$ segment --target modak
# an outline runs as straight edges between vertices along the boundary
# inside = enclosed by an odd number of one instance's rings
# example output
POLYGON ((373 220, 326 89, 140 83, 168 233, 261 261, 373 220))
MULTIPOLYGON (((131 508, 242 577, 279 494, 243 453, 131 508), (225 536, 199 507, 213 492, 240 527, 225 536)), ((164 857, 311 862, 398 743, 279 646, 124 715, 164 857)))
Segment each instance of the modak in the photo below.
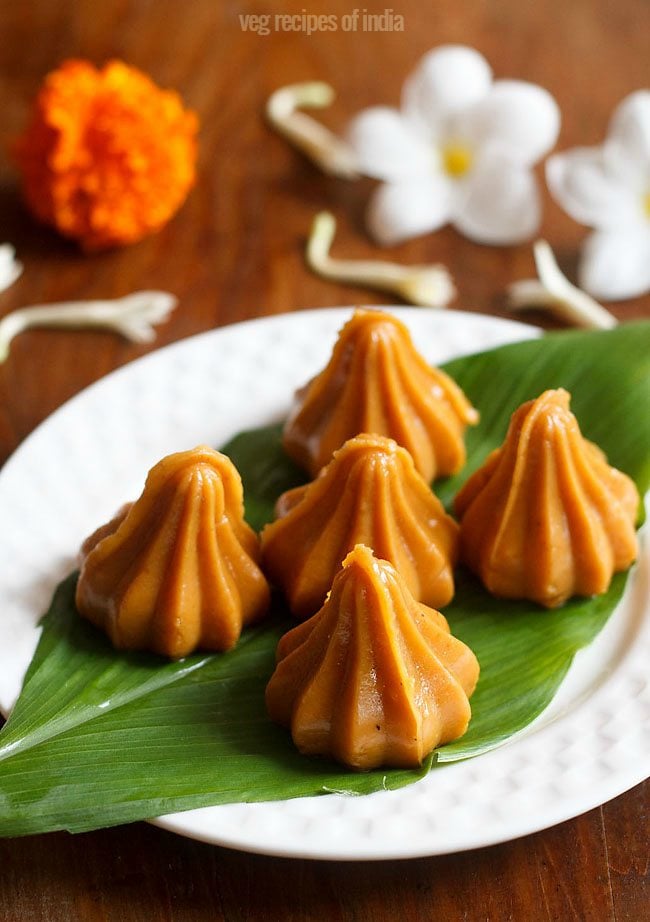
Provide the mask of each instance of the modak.
POLYGON ((541 396, 524 404, 513 414, 504 444, 489 456, 483 466, 470 477, 455 499, 455 510, 461 522, 461 557, 468 567, 475 572, 493 595, 506 598, 529 599, 549 608, 559 606, 573 595, 590 596, 606 592, 613 574, 630 566, 638 553, 635 525, 640 499, 632 479, 609 465, 602 451, 582 436, 576 419, 569 408, 570 394, 562 389, 545 391, 541 396))
POLYGON ((415 598, 433 607, 442 607, 450 601, 454 593, 453 570, 458 550, 458 525, 445 512, 439 500, 415 468, 410 455, 393 440, 378 435, 362 434, 349 440, 338 450, 316 480, 282 494, 276 505, 277 520, 264 528, 261 536, 263 565, 267 576, 286 593, 293 615, 304 618, 314 614, 320 607, 345 556, 358 543, 369 545, 376 555, 394 563, 415 598))
POLYGON ((106 632, 117 648, 151 650, 177 659, 199 648, 222 651, 234 647, 244 626, 263 617, 270 603, 269 586, 258 565, 259 547, 257 536, 243 520, 243 493, 241 479, 232 462, 224 455, 204 446, 165 457, 150 470, 142 495, 135 503, 125 506, 111 522, 97 530, 81 547, 82 564, 75 599, 79 613, 106 632))
POLYGON ((479 665, 471 649, 451 635, 446 619, 438 612, 414 600, 404 580, 389 562, 377 559, 366 546, 356 546, 346 558, 321 611, 281 637, 277 650, 277 667, 266 688, 266 706, 272 720, 290 729, 296 747, 304 754, 331 757, 351 767, 364 770, 380 766, 417 767, 432 749, 465 734, 471 715, 469 700, 478 680, 479 665))
POLYGON ((466 455, 463 437, 466 426, 478 422, 478 415, 456 383, 445 373, 429 366, 415 348, 405 325, 391 315, 375 310, 357 310, 341 330, 328 365, 297 394, 295 406, 284 427, 283 442, 287 454, 314 477, 346 440, 363 432, 389 436, 409 451, 419 472, 428 481, 455 473, 464 466, 466 455))

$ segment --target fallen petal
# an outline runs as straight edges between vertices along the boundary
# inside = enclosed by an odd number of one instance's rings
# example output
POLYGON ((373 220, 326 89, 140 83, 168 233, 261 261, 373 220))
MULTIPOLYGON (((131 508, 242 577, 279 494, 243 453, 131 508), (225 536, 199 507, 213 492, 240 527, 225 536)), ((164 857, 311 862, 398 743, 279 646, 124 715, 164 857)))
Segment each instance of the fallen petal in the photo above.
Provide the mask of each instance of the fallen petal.
POLYGON ((149 342, 155 338, 154 325, 165 321, 178 302, 174 295, 160 291, 142 291, 118 299, 99 301, 64 302, 52 305, 38 305, 17 309, 0 320, 0 363, 7 358, 11 342, 14 337, 25 330, 39 327, 81 329, 95 328, 112 330, 135 342, 149 342))
POLYGON ((12 285, 20 276, 23 270, 23 265, 15 257, 15 248, 9 244, 2 244, 0 247, 0 291, 3 291, 12 285))
POLYGON ((455 296, 456 291, 448 270, 440 265, 421 265, 405 266, 385 261, 332 259, 328 254, 336 232, 336 221, 331 213, 321 212, 314 219, 306 251, 306 260, 312 270, 326 279, 388 292, 414 304, 439 308, 446 307, 455 296))
POLYGON ((299 111, 300 107, 311 108, 325 108, 332 104, 335 94, 333 89, 328 83, 313 81, 286 86, 275 91, 269 98, 266 105, 266 116, 273 127, 294 146, 304 153, 314 164, 326 173, 347 179, 355 179, 360 176, 356 156, 347 143, 313 118, 299 111))
POLYGON ((514 309, 544 308, 567 322, 584 328, 608 329, 617 325, 616 318, 586 293, 569 282, 559 268, 549 244, 544 240, 538 240, 534 245, 534 254, 539 280, 523 280, 512 283, 508 288, 509 306, 514 309))

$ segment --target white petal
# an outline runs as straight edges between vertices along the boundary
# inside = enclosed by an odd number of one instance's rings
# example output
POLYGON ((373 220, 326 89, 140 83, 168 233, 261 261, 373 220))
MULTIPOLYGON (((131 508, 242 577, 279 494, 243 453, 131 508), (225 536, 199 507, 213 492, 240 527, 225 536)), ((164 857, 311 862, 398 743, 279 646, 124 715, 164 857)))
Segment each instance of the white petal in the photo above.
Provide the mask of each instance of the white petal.
POLYGON ((409 119, 435 136, 439 134, 446 119, 476 104, 488 93, 492 79, 492 73, 489 65, 482 55, 470 47, 458 45, 447 45, 436 48, 423 57, 418 66, 405 83, 402 95, 402 110, 409 119))
POLYGON ((425 179, 405 181, 382 185, 374 193, 369 203, 367 214, 367 226, 372 235, 380 244, 391 245, 436 230, 448 222, 452 211, 453 188, 450 182, 443 177, 432 176, 425 179))
POLYGON ((453 222, 457 230, 469 238, 480 243, 500 245, 510 245, 527 240, 535 234, 539 226, 541 209, 538 190, 534 175, 529 169, 502 157, 486 156, 479 161, 465 184, 464 193, 453 222))
POLYGON ((614 112, 610 125, 609 135, 605 144, 605 157, 610 170, 620 177, 623 182, 642 195, 650 190, 650 90, 639 90, 624 99, 614 112))
POLYGON ((2 244, 0 247, 0 291, 3 291, 14 283, 22 273, 23 269, 22 265, 15 257, 15 250, 13 246, 9 244, 2 244))
POLYGON ((489 145, 496 145, 507 149, 511 158, 524 165, 532 165, 548 153, 557 141, 560 124, 560 112, 555 100, 545 89, 530 83, 512 80, 500 80, 495 83, 485 98, 466 114, 461 123, 460 132, 461 136, 471 141, 476 148, 481 149, 489 145))
POLYGON ((553 156, 546 162, 546 178, 551 193, 564 210, 575 220, 583 224, 598 228, 608 228, 634 225, 645 221, 642 197, 625 185, 609 170, 601 147, 588 148, 577 148, 553 156))
POLYGON ((321 109, 329 107, 335 98, 334 88, 322 81, 308 81, 284 86, 274 91, 267 100, 265 107, 266 117, 275 130, 299 150, 319 168, 328 174, 350 180, 360 178, 354 155, 345 142, 323 124, 301 109, 321 109))
POLYGON ((524 309, 532 307, 541 307, 572 323, 586 328, 599 329, 610 329, 617 325, 617 319, 584 291, 571 284, 559 268, 549 244, 545 240, 539 239, 534 244, 533 250, 538 275, 538 279, 519 280, 509 285, 507 289, 511 308, 524 309))
POLYGON ((399 179, 406 176, 422 175, 432 171, 435 162, 434 151, 429 149, 402 116, 398 110, 387 107, 374 107, 362 111, 350 123, 347 130, 347 141, 357 157, 359 169, 365 174, 379 179, 390 180, 399 179))
POLYGON ((621 231, 602 231, 590 235, 583 248, 579 270, 580 285, 594 296, 606 300, 617 300, 638 296, 650 290, 650 231, 621 231))
POLYGON ((354 285, 373 288, 395 294, 412 303, 424 306, 445 308, 456 295, 456 290, 451 276, 446 268, 440 264, 406 265, 380 260, 367 260, 331 258, 330 251, 336 230, 336 220, 330 212, 321 212, 314 217, 305 255, 309 267, 321 277, 354 285))

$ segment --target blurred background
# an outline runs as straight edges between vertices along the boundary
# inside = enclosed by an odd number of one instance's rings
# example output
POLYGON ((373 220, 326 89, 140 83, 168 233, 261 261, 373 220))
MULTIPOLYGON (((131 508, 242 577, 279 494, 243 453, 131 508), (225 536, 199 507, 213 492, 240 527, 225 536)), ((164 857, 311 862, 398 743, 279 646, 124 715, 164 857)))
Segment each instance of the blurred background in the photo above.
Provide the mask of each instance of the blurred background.
MULTIPOLYGON (((442 43, 470 44, 488 58, 496 77, 514 77, 545 86, 559 103, 563 119, 557 149, 601 143, 614 107, 633 90, 649 85, 650 2, 639 0, 367 0, 361 11, 403 17, 403 31, 257 32, 241 28, 245 15, 324 13, 341 18, 356 9, 349 0, 143 0, 0 0, 0 242, 14 244, 25 274, 0 297, 0 315, 29 304, 122 296, 138 289, 157 288, 176 293, 181 303, 152 346, 135 345, 101 332, 34 331, 18 337, 0 371, 0 464, 51 411, 97 378, 153 348, 220 325, 272 313, 337 305, 386 303, 386 296, 320 280, 305 267, 304 244, 315 212, 330 209, 340 223, 332 255, 446 263, 459 289, 454 308, 506 316, 505 285, 534 274, 531 245, 495 248, 472 243, 450 228, 382 251, 367 238, 363 216, 372 181, 349 182, 324 176, 266 125, 262 111, 270 92, 290 82, 318 79, 332 83, 338 94, 335 104, 317 117, 338 131, 363 106, 398 103, 402 82, 425 52, 442 43), (46 74, 71 56, 102 64, 114 56, 144 71, 161 87, 176 89, 200 118, 198 180, 183 208, 159 233, 126 248, 90 255, 34 221, 22 203, 8 145, 25 127, 31 102, 46 74)), ((278 918, 270 908, 294 899, 299 919, 429 919, 432 904, 442 918, 466 918, 455 894, 475 893, 484 919, 641 919, 647 910, 642 883, 647 867, 647 842, 640 819, 647 814, 647 784, 584 817, 526 840, 470 854, 385 867, 329 866, 240 855, 176 839, 150 827, 109 830, 76 838, 60 835, 0 844, 2 885, 22 902, 12 919, 215 919, 278 918), (345 897, 363 906, 358 916, 344 907, 345 897), (299 901, 311 893, 313 914, 299 901)), ((574 279, 579 245, 587 234, 544 193, 543 235, 552 245, 564 270, 574 279)), ((611 307, 621 320, 650 315, 650 294, 611 307)))
MULTIPOLYGON (((188 0, 23 0, 0 3, 0 102, 2 138, 0 157, 0 237, 14 244, 26 268, 24 277, 0 298, 0 313, 28 303, 121 295, 138 288, 160 287, 181 296, 181 307, 159 334, 158 344, 243 318, 306 307, 385 302, 385 297, 323 282, 310 273, 303 263, 304 240, 316 210, 330 208, 340 223, 334 252, 350 257, 384 255, 405 262, 443 261, 450 269, 460 289, 455 308, 504 313, 504 283, 533 273, 529 246, 494 248, 473 244, 449 229, 379 252, 364 232, 363 211, 372 183, 328 179, 268 128, 263 118, 263 104, 273 89, 296 80, 323 79, 339 92, 335 105, 318 117, 338 129, 359 109, 376 103, 397 104, 402 83, 422 54, 439 43, 469 43, 487 56, 497 77, 515 77, 538 83, 555 95, 564 117, 557 149, 602 141, 612 109, 628 93, 649 83, 648 44, 650 6, 646 0, 539 0, 470 0, 466 2, 405 0, 365 4, 364 10, 403 16, 404 31, 256 33, 242 28, 244 15, 305 12, 306 5, 295 0, 188 0), (199 181, 181 211, 161 233, 122 250, 89 256, 32 220, 21 203, 6 144, 24 128, 30 103, 46 73, 68 57, 84 57, 98 65, 115 56, 145 71, 162 87, 175 88, 200 117, 199 181)), ((143 351, 114 339, 86 363, 84 339, 99 334, 32 333, 15 341, 10 365, 0 369, 0 457, 38 421, 28 409, 34 386, 35 362, 58 362, 69 367, 75 355, 75 373, 52 383, 48 395, 39 394, 39 417, 96 377, 143 351), (5 410, 20 392, 26 415, 16 406, 9 421, 5 410)), ((542 234, 552 242, 563 268, 574 274, 578 243, 587 234, 546 196, 542 234)), ((327 12, 340 18, 355 8, 346 0, 331 0, 325 5, 310 4, 308 12, 327 12)))

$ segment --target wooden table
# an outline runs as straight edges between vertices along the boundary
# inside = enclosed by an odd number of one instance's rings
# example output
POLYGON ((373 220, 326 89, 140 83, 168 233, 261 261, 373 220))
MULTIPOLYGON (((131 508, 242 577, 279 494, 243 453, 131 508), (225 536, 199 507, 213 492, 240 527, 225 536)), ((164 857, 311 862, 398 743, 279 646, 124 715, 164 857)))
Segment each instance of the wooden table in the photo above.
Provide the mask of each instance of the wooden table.
MULTIPOLYGON (((168 289, 180 296, 180 307, 159 334, 156 346, 233 321, 307 307, 382 302, 382 296, 325 283, 310 274, 303 263, 303 244, 313 213, 326 206, 340 218, 336 251, 351 256, 377 255, 363 232, 363 210, 370 186, 324 178, 264 126, 260 111, 271 90, 292 81, 321 77, 339 88, 339 100, 325 118, 336 128, 361 107, 376 102, 397 103, 401 81, 421 54, 438 43, 471 43, 488 56, 498 76, 516 76, 543 84, 558 98, 564 117, 560 147, 600 142, 613 106, 630 91, 649 83, 647 48, 650 20, 648 0, 548 0, 544 3, 396 0, 393 10, 405 17, 405 32, 253 34, 240 29, 239 13, 302 11, 299 0, 242 4, 229 0, 104 0, 25 0, 0 6, 0 111, 7 136, 21 130, 29 102, 44 74, 67 56, 83 56, 99 63, 114 55, 146 70, 159 84, 177 88, 202 119, 198 186, 176 219, 158 235, 132 248, 90 257, 33 223, 22 208, 8 159, 0 163, 0 237, 14 243, 25 266, 24 278, 0 297, 0 312, 35 302, 114 296, 149 287, 168 289)), ((72 837, 64 833, 0 842, 0 920, 144 920, 426 920, 640 920, 647 917, 647 783, 587 814, 522 840, 456 856, 366 865, 285 860, 246 855, 185 840, 142 824, 72 837)), ((33 332, 19 337, 0 373, 0 463, 55 408, 97 378, 148 351, 102 333, 33 332)), ((405 262, 444 261, 457 279, 459 308, 505 316, 504 285, 533 273, 529 246, 498 249, 476 246, 447 230, 397 248, 390 254, 405 262)), ((584 233, 546 197, 543 231, 570 272, 575 270, 578 243, 584 233)), ((649 295, 612 308, 622 320, 650 314, 649 295)), ((340 17, 353 5, 331 0, 326 10, 340 17)))

